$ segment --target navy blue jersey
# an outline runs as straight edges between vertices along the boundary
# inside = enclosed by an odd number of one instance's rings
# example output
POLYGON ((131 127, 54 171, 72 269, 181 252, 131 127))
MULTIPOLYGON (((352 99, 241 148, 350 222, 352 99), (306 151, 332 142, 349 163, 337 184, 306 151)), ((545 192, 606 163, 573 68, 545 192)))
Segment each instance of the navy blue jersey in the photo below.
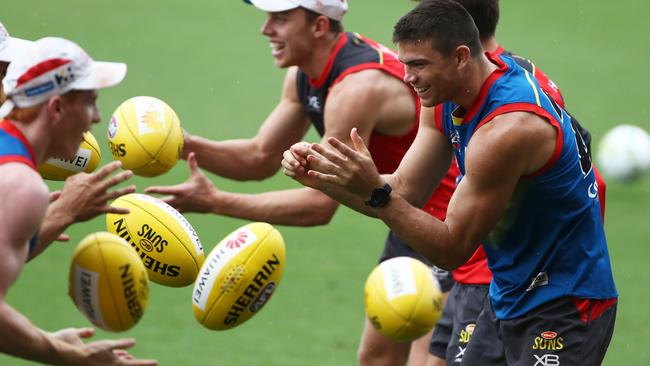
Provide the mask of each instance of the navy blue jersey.
POLYGON ((498 115, 510 112, 523 111, 537 114, 553 125, 558 132, 555 152, 549 162, 536 173, 521 178, 501 219, 483 243, 493 278, 490 289, 491 301, 498 319, 509 319, 518 317, 547 302, 563 296, 597 299, 617 298, 601 216, 597 184, 589 155, 581 135, 577 133, 569 115, 545 94, 533 76, 509 57, 488 54, 489 59, 498 66, 483 85, 475 102, 462 118, 454 118, 453 113, 458 106, 448 102, 435 107, 435 125, 448 137, 453 147, 462 177, 465 173, 465 151, 475 131, 498 115))
MULTIPOLYGON (((330 54, 327 64, 318 79, 311 79, 303 72, 299 70, 297 74, 297 92, 299 100, 315 128, 322 137, 325 133, 324 112, 328 93, 331 88, 350 74, 370 69, 380 70, 385 73, 400 80, 404 78, 404 68, 397 58, 397 54, 388 48, 372 40, 355 33, 348 32, 342 34, 330 54)), ((413 115, 413 126, 409 132, 399 136, 386 135, 375 131, 371 133, 368 148, 380 173, 387 174, 394 172, 417 134, 420 105, 420 101, 413 89, 409 86, 417 112, 413 115)), ((445 219, 447 206, 453 192, 458 171, 457 166, 453 163, 448 172, 423 208, 427 212, 442 220, 445 219)))
MULTIPOLYGON (((370 69, 380 70, 395 78, 402 80, 404 76, 404 67, 399 61, 395 52, 386 47, 356 33, 347 32, 342 34, 329 56, 328 62, 318 79, 312 79, 299 69, 297 76, 297 92, 299 100, 313 125, 321 136, 325 135, 324 112, 328 93, 332 87, 352 73, 370 69)), ((420 108, 419 99, 412 91, 417 113, 413 114, 413 128, 405 134, 400 136, 389 136, 373 131, 370 137, 369 149, 378 168, 381 173, 392 173, 396 168, 417 134, 419 110, 420 108)))

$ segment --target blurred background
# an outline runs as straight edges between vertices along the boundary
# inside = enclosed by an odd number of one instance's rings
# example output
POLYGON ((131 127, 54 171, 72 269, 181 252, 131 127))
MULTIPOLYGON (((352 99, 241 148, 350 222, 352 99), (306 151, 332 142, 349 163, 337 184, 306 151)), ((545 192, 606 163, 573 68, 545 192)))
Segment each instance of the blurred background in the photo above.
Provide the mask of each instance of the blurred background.
MULTIPOLYGON (((102 91, 99 101, 103 119, 93 130, 103 151, 102 164, 111 160, 105 129, 113 111, 125 99, 138 95, 153 95, 172 105, 186 130, 214 139, 251 137, 277 102, 284 72, 275 68, 266 38, 258 33, 266 14, 237 0, 152 1, 0 0, 0 19, 14 36, 31 39, 52 35, 74 39, 96 59, 127 62, 129 70, 125 81, 118 87, 102 91)), ((191 286, 175 290, 152 283, 148 310, 137 327, 121 335, 98 332, 97 337, 135 336, 139 342, 132 353, 139 357, 156 358, 163 365, 354 365, 363 322, 363 282, 377 261, 387 230, 381 222, 361 216, 342 206, 329 226, 313 228, 279 227, 287 244, 287 265, 281 285, 262 312, 242 326, 226 332, 207 331, 194 320, 191 309, 191 286)), ((594 135, 594 147, 607 129, 624 122, 650 129, 647 65, 650 60, 650 2, 635 0, 606 1, 552 0, 540 2, 505 0, 501 2, 501 19, 497 34, 498 41, 508 49, 533 60, 562 88, 569 111, 594 135)), ((650 310, 650 266, 646 264, 650 254, 650 177, 626 184, 608 181, 606 231, 620 298, 616 330, 605 361, 605 365, 650 364, 650 310)), ((26 266, 20 278, 8 294, 8 302, 45 330, 90 325, 67 296, 67 279, 70 256, 77 242, 89 233, 105 229, 104 217, 74 226, 68 232, 72 242, 54 244, 48 252, 26 266)), ((406 0, 350 0, 350 10, 344 20, 346 30, 358 32, 392 47, 392 25, 415 4, 406 0)), ((207 254, 224 236, 247 222, 211 215, 187 214, 188 219, 200 235, 207 254)), ((280 174, 262 183, 241 183, 211 176, 217 187, 223 190, 249 192, 296 187, 294 182, 280 174)), ((149 185, 181 183, 187 176, 187 164, 182 160, 172 171, 158 178, 132 178, 140 192, 149 185)), ((29 363, 0 355, 0 365, 24 365, 29 363)), ((61 183, 50 183, 50 189, 60 189, 61 183)), ((312 130, 307 139, 318 140, 312 130)))

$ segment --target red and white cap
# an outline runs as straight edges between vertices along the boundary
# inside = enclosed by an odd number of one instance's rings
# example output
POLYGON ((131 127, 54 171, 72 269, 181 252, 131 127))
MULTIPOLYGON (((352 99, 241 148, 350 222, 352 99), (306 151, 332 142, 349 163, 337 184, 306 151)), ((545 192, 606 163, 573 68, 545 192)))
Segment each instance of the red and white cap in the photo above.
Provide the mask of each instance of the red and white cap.
POLYGON ((0 119, 9 114, 14 107, 28 108, 44 102, 54 95, 61 95, 71 90, 92 90, 110 87, 120 83, 125 76, 127 68, 125 63, 103 62, 95 61, 80 47, 76 43, 62 38, 46 37, 34 42, 17 53, 9 65, 6 75, 2 82, 7 99, 0 108, 0 119))
POLYGON ((323 15, 337 21, 341 21, 343 16, 348 11, 348 5, 346 0, 246 0, 259 9, 268 12, 280 12, 302 7, 323 15))
POLYGON ((13 61, 14 57, 22 50, 31 45, 34 42, 18 38, 11 37, 8 32, 4 25, 0 22, 0 61, 5 62, 9 62, 13 61))

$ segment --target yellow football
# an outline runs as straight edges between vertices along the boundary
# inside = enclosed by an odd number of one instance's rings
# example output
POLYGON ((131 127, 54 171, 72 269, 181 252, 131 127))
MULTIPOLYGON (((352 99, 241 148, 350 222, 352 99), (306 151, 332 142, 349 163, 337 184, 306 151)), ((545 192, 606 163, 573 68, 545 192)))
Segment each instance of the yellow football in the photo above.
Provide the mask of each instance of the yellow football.
POLYGON ((70 160, 66 160, 57 158, 51 158, 38 166, 38 171, 44 179, 59 181, 64 180, 70 176, 80 172, 91 173, 96 169, 101 159, 101 151, 95 137, 89 132, 85 132, 83 136, 83 140, 74 158, 70 160))
POLYGON ((211 251, 203 265, 195 282, 192 297, 192 306, 195 317, 204 327, 215 330, 226 330, 240 325, 256 314, 268 301, 280 282, 285 265, 285 245, 281 234, 268 223, 253 223, 244 226, 227 236, 211 251))
POLYGON ((442 301, 443 297, 438 284, 430 268, 418 260, 408 257, 397 257, 385 261, 378 265, 370 274, 365 285, 365 307, 368 318, 376 329, 385 336, 398 341, 407 341, 419 338, 431 330, 440 317, 443 306, 442 301))
POLYGON ((147 177, 157 176, 166 172, 174 166, 179 158, 183 147, 183 134, 177 114, 164 102, 154 97, 138 96, 123 102, 114 112, 109 122, 108 131, 109 147, 114 158, 121 161, 123 168, 132 170, 134 174, 147 177))
POLYGON ((104 232, 98 232, 89 235, 82 240, 74 251, 69 273, 69 294, 78 309, 95 325, 105 330, 116 332, 128 330, 138 322, 146 309, 148 302, 148 278, 144 267, 138 256, 123 239, 113 234, 104 232))
POLYGON ((106 215, 106 224, 109 231, 125 239, 135 250, 142 260, 152 281, 164 285, 174 287, 181 287, 193 283, 204 260, 204 253, 197 233, 183 215, 172 207, 157 198, 142 194, 133 193, 121 197, 112 202, 111 206, 117 207, 128 208, 131 212, 125 215, 111 214, 106 215))

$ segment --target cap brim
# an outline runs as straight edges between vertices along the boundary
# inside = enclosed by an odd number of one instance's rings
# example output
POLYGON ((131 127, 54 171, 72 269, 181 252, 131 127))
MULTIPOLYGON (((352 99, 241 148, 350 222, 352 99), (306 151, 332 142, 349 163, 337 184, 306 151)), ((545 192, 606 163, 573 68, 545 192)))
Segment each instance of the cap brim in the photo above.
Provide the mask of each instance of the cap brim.
POLYGON ((292 1, 286 0, 250 0, 246 1, 253 5, 257 8, 264 11, 269 12, 280 12, 289 10, 294 9, 299 7, 299 5, 292 1))
POLYGON ((90 90, 106 88, 114 86, 120 83, 125 77, 127 69, 127 65, 123 63, 107 62, 93 61, 93 62, 87 75, 78 81, 71 85, 71 89, 82 90, 90 90))
POLYGON ((25 49, 31 46, 34 42, 18 38, 13 37, 9 37, 5 42, 5 46, 0 51, 0 61, 7 62, 12 62, 16 57, 20 53, 25 49))

